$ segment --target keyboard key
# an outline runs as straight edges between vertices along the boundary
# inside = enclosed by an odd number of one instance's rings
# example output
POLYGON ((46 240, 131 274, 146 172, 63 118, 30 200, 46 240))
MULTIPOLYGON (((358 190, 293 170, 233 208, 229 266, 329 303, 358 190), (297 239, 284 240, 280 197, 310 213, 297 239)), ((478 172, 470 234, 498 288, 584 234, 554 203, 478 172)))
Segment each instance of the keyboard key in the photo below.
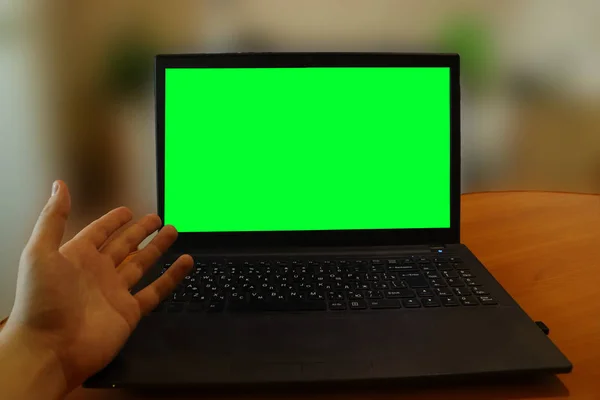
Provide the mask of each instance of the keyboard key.
POLYGON ((355 273, 346 273, 344 277, 345 280, 351 282, 357 281, 359 280, 359 276, 355 273))
POLYGON ((453 270, 445 270, 447 271, 442 271, 443 276, 446 278, 458 278, 459 276, 458 272, 453 270))
POLYGON ((355 263, 355 269, 360 272, 366 272, 367 270, 367 265, 364 261, 360 260, 357 260, 355 263))
POLYGON ((471 287, 471 291, 476 295, 481 296, 489 295, 489 292, 482 286, 478 286, 474 287, 471 287))
POLYGON ((416 292, 419 297, 433 297, 435 296, 432 290, 430 289, 417 289, 416 292))
POLYGON ((447 270, 451 270, 452 268, 452 266, 448 263, 436 263, 435 266, 438 270, 442 271, 447 270))
POLYGON ((199 291, 198 287, 190 285, 187 285, 185 289, 186 293, 192 295, 198 292, 199 291))
POLYGON ((204 301, 208 300, 208 296, 197 292, 195 293, 193 293, 191 297, 191 302, 197 302, 195 303, 202 302, 206 302, 204 301))
POLYGON ((171 299, 172 302, 176 302, 181 303, 186 302, 191 299, 191 297, 192 295, 185 292, 176 292, 172 294, 171 299))
POLYGON ((314 301, 318 301, 326 299, 325 298, 324 294, 320 292, 314 291, 308 293, 308 300, 314 301))
POLYGON ((365 279, 368 281, 380 281, 381 279, 382 278, 378 275, 380 274, 368 273, 365 275, 365 279))
POLYGON ((461 270, 457 270, 457 272, 461 277, 466 278, 474 278, 475 276, 472 272, 468 270, 460 269, 461 270))
POLYGON ((493 297, 489 296, 479 296, 479 301, 480 299, 481 304, 486 305, 494 305, 498 304, 496 300, 493 297))
POLYGON ((401 289, 399 290, 391 290, 385 291, 385 297, 388 298, 410 298, 415 297, 415 292, 409 289, 401 289))
POLYGON ((447 287, 447 282, 442 279, 430 279, 430 285, 435 288, 446 287, 447 287))
POLYGON ((443 306, 448 307, 452 307, 459 306, 459 304, 455 297, 451 296, 442 296, 444 297, 440 297, 440 301, 443 306))
POLYGON ((465 306, 476 306, 479 304, 474 296, 462 296, 464 297, 459 297, 460 302, 465 306))
POLYGON ((360 300, 364 299, 364 294, 360 292, 354 292, 350 291, 349 293, 348 291, 348 299, 351 300, 360 300))
POLYGON ((374 290, 383 290, 388 289, 390 288, 388 283, 384 282, 378 282, 374 284, 373 285, 374 290))
POLYGON ((225 302, 221 301, 217 301, 219 302, 211 302, 208 306, 207 311, 211 313, 215 312, 219 312, 223 311, 225 304, 225 302))
POLYGON ((407 272, 399 273, 398 275, 400 279, 422 277, 422 276, 418 271, 416 272, 407 272))
POLYGON ((451 289, 447 288, 436 288, 436 289, 438 296, 443 297, 443 296, 447 297, 449 296, 453 296, 454 294, 451 289))
POLYGON ((408 288, 408 286, 405 281, 392 281, 391 284, 391 288, 396 289, 404 289, 408 288))
POLYGON ((454 263, 460 263, 463 261, 460 258, 456 257, 449 257, 449 262, 454 263))
POLYGON ((248 311, 282 311, 286 309, 286 304, 275 301, 271 301, 266 299, 251 301, 248 306, 248 311))
POLYGON ((402 301, 403 306, 406 308, 420 308, 421 306, 420 302, 418 300, 414 299, 406 299, 402 301))
POLYGON ((256 304, 255 302, 237 301, 233 301, 235 302, 230 302, 228 306, 228 310, 232 312, 241 312, 258 311, 253 308, 256 304))
POLYGON ((381 291, 372 291, 370 290, 366 292, 366 297, 369 299, 379 299, 383 298, 383 292, 381 291))
POLYGON ((354 300, 349 302, 350 304, 350 308, 354 310, 366 309, 367 307, 367 305, 365 301, 363 300, 354 300))
POLYGON ((427 298, 423 298, 421 301, 424 307, 440 307, 440 304, 437 299, 429 297, 427 298))
POLYGON ((426 272, 425 275, 426 278, 432 280, 430 279, 434 279, 438 280, 441 279, 440 274, 439 274, 436 272, 429 271, 431 272, 426 272))
POLYGON ((373 266, 369 267, 369 270, 374 273, 381 273, 385 272, 385 268, 384 265, 371 265, 373 266))
POLYGON ((344 292, 336 291, 335 292, 331 291, 333 292, 328 292, 327 296, 329 300, 345 300, 345 297, 344 292))
POLYGON ((482 284, 476 280, 472 278, 465 278, 464 281, 468 286, 479 286, 482 284))
POLYGON ((452 287, 460 287, 464 286, 464 285, 463 281, 459 278, 449 278, 447 279, 446 280, 447 284, 452 287))
POLYGON ((424 277, 420 276, 418 277, 414 277, 404 278, 404 279, 408 285, 412 288, 418 288, 429 287, 428 283, 425 279, 424 277))
MULTIPOLYGON (((340 290, 345 291, 353 290, 355 288, 355 284, 351 283, 348 283, 336 282, 335 285, 334 284, 336 290, 340 290)), ((306 284, 305 285, 301 285, 301 289, 305 290, 309 290, 310 288, 310 284, 308 288, 305 286, 306 284)))
POLYGON ((329 309, 332 310, 346 310, 347 307, 345 302, 341 302, 337 301, 339 302, 330 302, 329 305, 329 309))
MULTIPOLYGON (((388 266, 388 271, 393 272, 418 272, 418 268, 414 265, 410 264, 406 265, 407 264, 403 265, 388 266)), ((434 269, 433 267, 430 269, 434 269)))
POLYGON ((323 311, 327 309, 325 301, 303 301, 301 302, 295 302, 291 303, 289 308, 284 303, 283 310, 284 312, 287 308, 293 311, 323 311))
POLYGON ((454 288, 454 292, 459 296, 469 296, 472 294, 471 291, 470 292, 468 288, 464 288, 454 288))
POLYGON ((169 303, 167 307, 167 312, 171 313, 180 312, 183 310, 184 306, 184 304, 182 303, 169 303))
POLYGON ((401 302, 400 300, 388 299, 383 299, 379 300, 373 300, 369 302, 371 309, 384 309, 397 308, 401 308, 401 302))

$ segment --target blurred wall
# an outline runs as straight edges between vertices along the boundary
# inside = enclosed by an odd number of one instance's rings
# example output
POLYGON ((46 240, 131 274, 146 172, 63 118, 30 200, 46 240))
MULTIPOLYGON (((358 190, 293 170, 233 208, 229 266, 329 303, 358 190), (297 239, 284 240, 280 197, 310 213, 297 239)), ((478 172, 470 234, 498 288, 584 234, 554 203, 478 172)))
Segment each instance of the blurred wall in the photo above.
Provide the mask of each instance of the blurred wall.
POLYGON ((297 0, 184 0, 168 3, 156 0, 132 0, 24 2, 19 0, 0 0, 0 115, 2 139, 0 147, 0 182, 4 188, 0 208, 2 265, 0 271, 0 317, 11 309, 19 253, 46 198, 53 178, 64 178, 73 192, 73 213, 66 238, 109 209, 126 203, 138 216, 155 210, 154 139, 152 81, 152 60, 155 53, 215 51, 444 51, 461 53, 463 88, 463 191, 519 189, 552 190, 600 193, 600 30, 600 3, 596 0, 505 0, 500 2, 472 0, 297 0))
POLYGON ((44 119, 43 106, 41 102, 42 92, 39 85, 39 72, 36 68, 40 61, 34 49, 34 36, 26 23, 27 10, 16 1, 5 1, 0 4, 0 176, 0 236, 0 318, 9 312, 15 292, 15 284, 18 261, 22 249, 35 222, 37 212, 50 192, 51 182, 47 173, 52 161, 51 147, 39 133, 49 121, 44 119))

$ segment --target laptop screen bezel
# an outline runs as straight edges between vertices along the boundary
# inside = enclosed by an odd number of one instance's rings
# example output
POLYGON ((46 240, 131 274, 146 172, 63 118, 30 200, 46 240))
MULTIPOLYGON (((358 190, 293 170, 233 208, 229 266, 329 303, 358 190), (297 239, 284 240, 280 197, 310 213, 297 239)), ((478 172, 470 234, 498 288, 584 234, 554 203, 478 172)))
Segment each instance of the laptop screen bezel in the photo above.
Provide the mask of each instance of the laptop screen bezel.
POLYGON ((172 251, 184 251, 209 249, 320 247, 379 246, 410 245, 440 245, 460 242, 460 86, 460 60, 458 54, 355 53, 237 53, 215 54, 157 55, 155 61, 156 152, 157 164, 157 202, 158 214, 164 222, 165 162, 165 71, 169 68, 281 68, 322 67, 447 67, 450 71, 450 228, 350 230, 286 231, 240 232, 181 232, 172 251))

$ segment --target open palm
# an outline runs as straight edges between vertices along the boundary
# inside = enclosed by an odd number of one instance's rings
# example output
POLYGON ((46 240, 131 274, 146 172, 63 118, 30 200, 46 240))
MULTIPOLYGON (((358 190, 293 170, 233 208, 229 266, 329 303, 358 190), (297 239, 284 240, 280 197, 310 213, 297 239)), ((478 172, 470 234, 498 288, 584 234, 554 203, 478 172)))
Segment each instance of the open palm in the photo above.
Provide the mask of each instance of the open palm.
POLYGON ((21 259, 15 305, 9 323, 22 329, 53 350, 60 362, 68 386, 74 387, 110 362, 122 347, 144 314, 148 313, 164 299, 186 275, 193 264, 191 256, 181 256, 163 276, 133 296, 130 290, 177 238, 177 231, 171 226, 165 226, 145 248, 126 260, 127 256, 147 237, 163 225, 158 215, 148 215, 126 228, 122 228, 132 220, 132 213, 126 208, 118 208, 90 224, 71 240, 59 248, 70 208, 70 196, 66 185, 60 181, 55 184, 52 196, 41 215, 21 259))

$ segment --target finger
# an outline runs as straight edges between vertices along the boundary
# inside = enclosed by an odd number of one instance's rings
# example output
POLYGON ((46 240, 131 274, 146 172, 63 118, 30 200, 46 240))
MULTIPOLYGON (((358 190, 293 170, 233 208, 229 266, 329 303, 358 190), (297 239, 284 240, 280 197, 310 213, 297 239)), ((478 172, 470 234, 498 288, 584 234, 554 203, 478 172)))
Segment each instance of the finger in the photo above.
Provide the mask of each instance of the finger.
POLYGON ((119 270, 123 280, 128 288, 133 287, 142 277, 152 265, 156 263, 159 259, 175 241, 178 235, 176 229, 172 226, 165 226, 149 244, 132 257, 132 259, 122 265, 119 270))
POLYGON ((67 185, 62 181, 58 180, 53 183, 52 190, 52 194, 37 221, 28 245, 29 248, 42 249, 46 251, 58 250, 63 237, 67 220, 70 212, 71 202, 69 191, 67 185))
POLYGON ((105 246, 101 251, 102 253, 110 256, 113 260, 115 265, 119 265, 131 252, 137 250, 139 244, 162 225, 162 220, 155 214, 151 214, 142 218, 105 246))
POLYGON ((177 285, 190 271, 193 266, 193 260, 191 256, 187 255, 183 255, 161 276, 151 284, 139 292, 134 296, 138 302, 142 314, 146 314, 150 312, 175 289, 177 285))
POLYGON ((132 220, 127 223, 123 225, 114 232, 103 244, 98 250, 102 251, 107 246, 113 241, 119 237, 128 229, 134 224, 133 220, 132 220))
POLYGON ((74 239, 79 240, 86 240, 92 243, 96 248, 100 248, 111 236, 115 232, 124 225, 128 223, 132 218, 132 213, 127 207, 121 207, 111 211, 93 222, 81 231, 74 239))

